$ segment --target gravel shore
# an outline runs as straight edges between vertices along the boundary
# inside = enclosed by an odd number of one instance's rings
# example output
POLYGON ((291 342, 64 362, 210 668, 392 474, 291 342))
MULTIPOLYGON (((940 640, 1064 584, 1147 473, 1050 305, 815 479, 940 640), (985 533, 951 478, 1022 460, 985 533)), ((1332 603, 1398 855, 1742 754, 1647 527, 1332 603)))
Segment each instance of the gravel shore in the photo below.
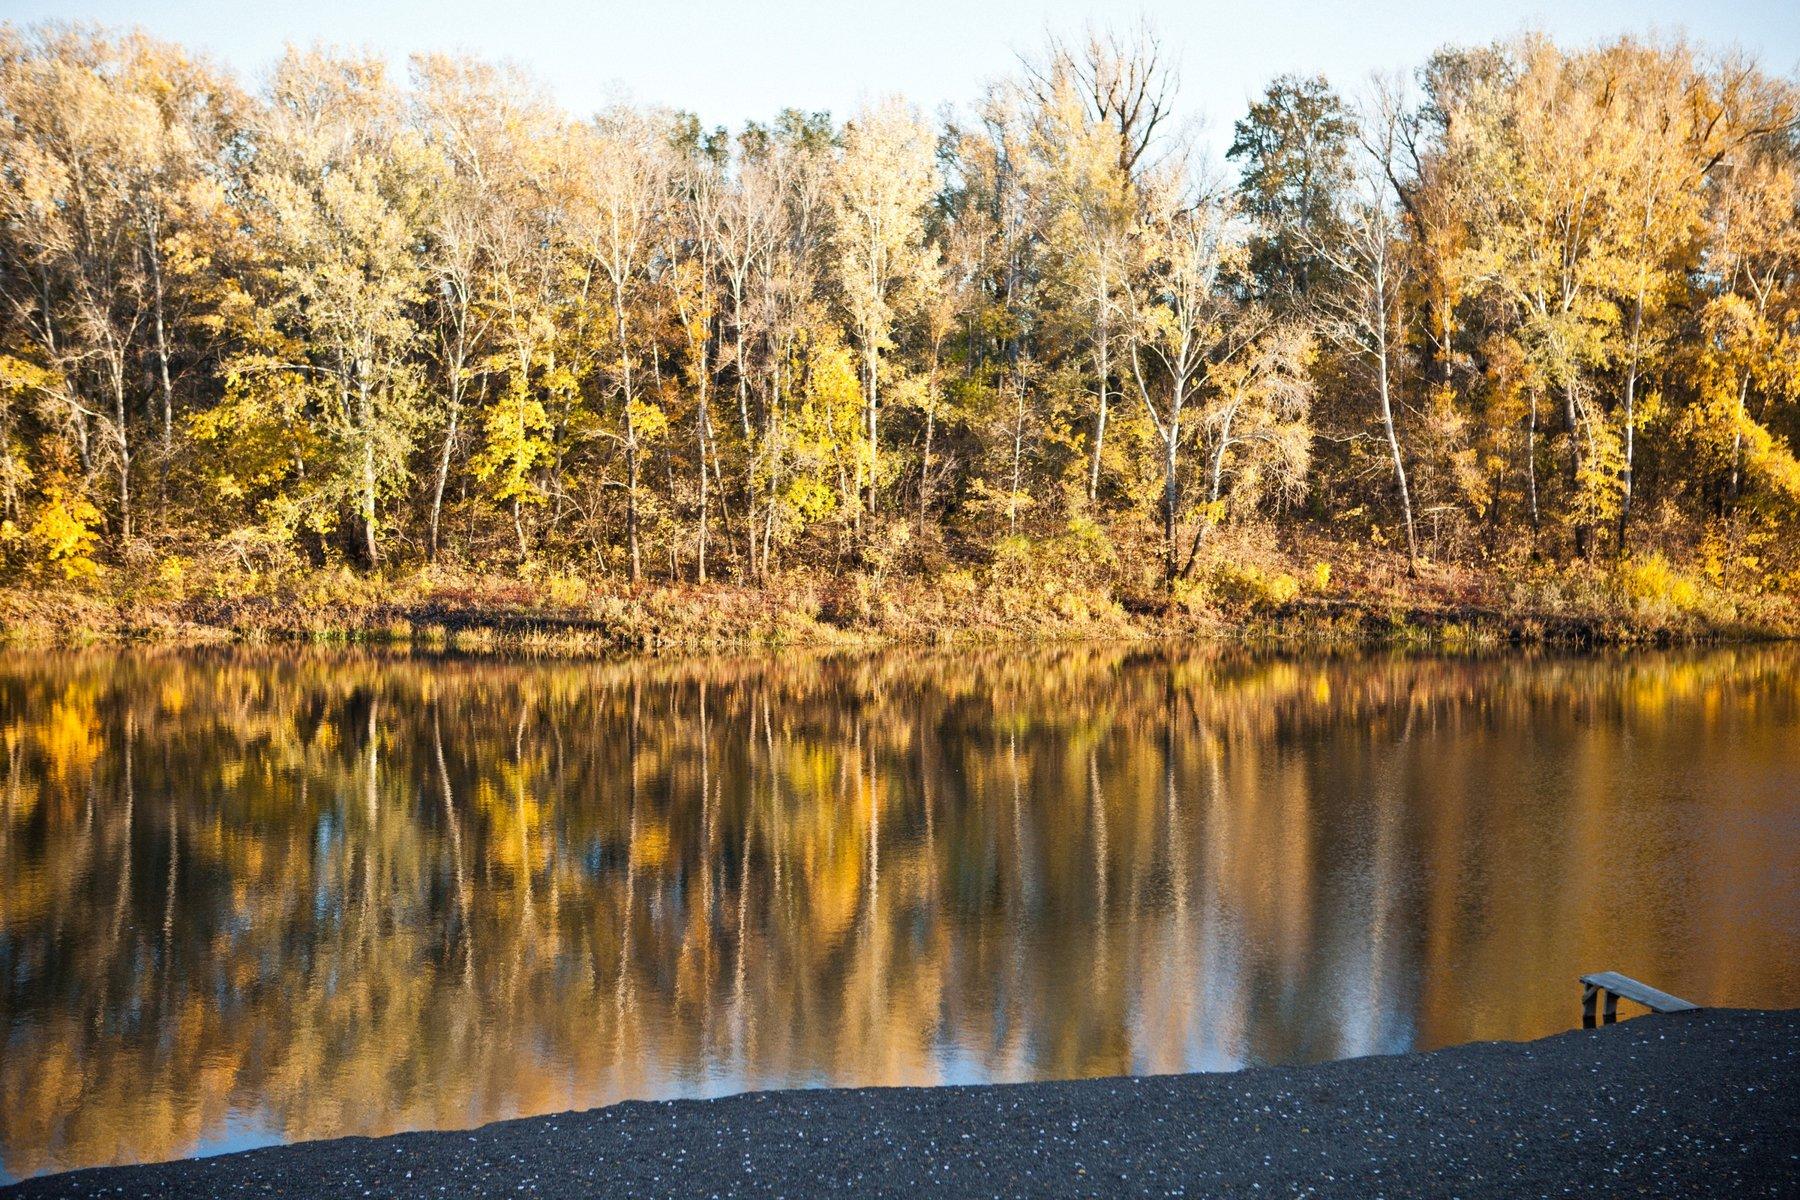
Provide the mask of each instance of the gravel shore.
POLYGON ((3 1198, 335 1198, 871 1196, 1329 1197, 1800 1196, 1800 1012, 1714 1010, 1640 1019, 1526 1043, 1480 1043, 1434 1052, 1243 1072, 969 1087, 787 1091, 710 1100, 642 1103, 499 1123, 468 1132, 430 1132, 307 1143, 176 1163, 71 1172, 0 1189, 3 1198))

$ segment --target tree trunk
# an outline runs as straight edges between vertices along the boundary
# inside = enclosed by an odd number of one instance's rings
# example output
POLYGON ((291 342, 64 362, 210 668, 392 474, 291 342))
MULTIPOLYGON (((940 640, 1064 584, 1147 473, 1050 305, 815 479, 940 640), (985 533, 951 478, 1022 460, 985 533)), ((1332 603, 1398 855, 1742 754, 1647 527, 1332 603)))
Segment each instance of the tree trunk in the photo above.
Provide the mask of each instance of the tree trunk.
POLYGON ((155 240, 156 232, 153 226, 147 239, 153 289, 153 328, 158 366, 160 395, 162 403, 162 447, 165 457, 173 450, 173 398, 165 320, 165 298, 163 278, 160 267, 160 252, 155 240))
POLYGON ((1398 441, 1392 410, 1388 342, 1386 330, 1384 304, 1381 329, 1378 335, 1379 363, 1379 388, 1382 420, 1389 447, 1403 514, 1409 558, 1409 574, 1416 575, 1418 566, 1418 549, 1409 486, 1398 441))
POLYGON ((1535 464, 1535 441, 1538 413, 1538 394, 1534 387, 1530 394, 1526 446, 1528 489, 1530 516, 1534 540, 1540 524, 1540 515, 1535 464))
POLYGON ((449 417, 434 482, 429 517, 428 544, 429 560, 435 564, 439 553, 439 531, 443 497, 447 482, 453 449, 458 430, 461 404, 460 388, 453 386, 449 417))
POLYGON ((737 391, 742 432, 747 446, 753 437, 748 398, 748 382, 745 365, 746 360, 745 349, 742 284, 734 278, 732 285, 734 309, 734 339, 737 391))
POLYGON ((1174 413, 1171 418, 1164 440, 1163 469, 1163 497, 1165 584, 1172 590, 1177 574, 1177 517, 1179 501, 1178 466, 1179 414, 1174 413))
MULTIPOLYGON (((1747 410, 1748 391, 1750 384, 1750 371, 1746 369, 1741 379, 1736 403, 1732 447, 1729 495, 1730 504, 1735 508, 1741 492, 1741 456, 1743 436, 1742 428, 1747 410)), ((1767 308, 1768 289, 1759 287, 1756 309, 1757 325, 1761 327, 1767 308)))
POLYGON ((868 384, 867 389, 868 400, 866 413, 868 472, 866 509, 871 519, 875 514, 878 468, 878 355, 871 332, 866 352, 868 384))
POLYGON ((1749 373, 1746 369, 1740 382, 1735 410, 1728 495, 1730 503, 1735 507, 1740 496, 1741 486, 1741 463, 1742 427, 1747 405, 1747 395, 1749 384, 1749 373))
POLYGON ((376 525, 376 480, 373 439, 365 430, 362 467, 362 520, 365 537, 365 550, 369 567, 376 567, 379 563, 379 556, 376 525))
POLYGON ((626 449, 628 482, 627 491, 627 531, 630 566, 629 577, 631 582, 637 583, 642 577, 638 496, 640 484, 640 459, 635 435, 629 414, 627 418, 626 449))
POLYGON ((925 534, 927 523, 928 491, 935 422, 936 405, 934 401, 927 410, 927 418, 923 446, 918 496, 919 512, 919 527, 921 536, 925 534))
POLYGON ((118 477, 121 545, 129 545, 133 536, 133 513, 130 483, 131 453, 127 425, 123 362, 116 360, 112 365, 112 388, 114 396, 115 437, 118 455, 118 477))
MULTIPOLYGON (((707 548, 709 505, 709 482, 707 474, 708 408, 705 385, 702 381, 698 397, 697 430, 699 461, 698 477, 699 497, 697 528, 696 582, 703 585, 707 582, 707 548)), ((705 370, 703 354, 701 370, 703 376, 705 370)))
POLYGON ((629 578, 634 584, 642 578, 639 518, 640 461, 638 444, 635 434, 633 377, 625 314, 622 279, 614 279, 616 333, 620 350, 627 473, 627 534, 630 565, 629 578))
POLYGON ((1011 477, 1008 500, 1009 536, 1017 536, 1017 510, 1022 467, 1022 450, 1025 409, 1025 392, 1023 380, 1015 379, 1016 398, 1011 477))
POLYGON ((1109 343, 1107 291, 1107 280, 1103 258, 1099 279, 1099 302, 1097 350, 1098 402, 1096 412, 1088 492, 1090 502, 1097 500, 1104 441, 1108 417, 1109 343))
POLYGON ((749 408, 749 390, 746 369, 742 284, 734 276, 732 284, 734 311, 734 355, 736 371, 736 382, 742 433, 744 441, 745 525, 748 555, 747 562, 748 578, 758 578, 757 533, 757 514, 755 476, 757 457, 749 408))
POLYGON ((1634 496, 1635 400, 1636 387, 1639 375, 1640 351, 1644 296, 1640 285, 1634 309, 1629 356, 1624 392, 1625 445, 1621 476, 1622 495, 1617 535, 1619 553, 1624 554, 1626 547, 1627 528, 1634 496))
MULTIPOLYGON (((1568 474, 1570 489, 1570 503, 1578 506, 1580 502, 1581 446, 1575 383, 1571 380, 1564 385, 1564 422, 1569 439, 1568 474)), ((1592 529, 1586 520, 1578 518, 1574 526, 1574 548, 1576 557, 1585 559, 1590 554, 1592 529)))
POLYGON ((1209 502, 1217 503, 1222 495, 1222 480, 1223 458, 1230 444, 1230 429, 1235 417, 1235 404, 1226 414, 1222 427, 1219 442, 1216 447, 1210 472, 1209 502))

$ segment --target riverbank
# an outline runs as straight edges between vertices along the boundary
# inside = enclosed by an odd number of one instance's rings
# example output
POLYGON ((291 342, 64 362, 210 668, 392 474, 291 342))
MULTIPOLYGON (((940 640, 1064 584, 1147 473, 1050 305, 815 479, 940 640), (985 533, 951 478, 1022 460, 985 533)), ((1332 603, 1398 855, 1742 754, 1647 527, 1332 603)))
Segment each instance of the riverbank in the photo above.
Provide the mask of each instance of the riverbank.
POLYGON ((0 1192, 11 1200, 108 1196, 168 1200, 239 1196, 345 1198, 665 1196, 1131 1196, 1508 1197, 1580 1195, 1790 1196, 1800 1165, 1791 1132, 1800 1125, 1800 1011, 1715 1010, 1635 1020, 1525 1043, 1482 1043, 1431 1052, 1240 1072, 990 1086, 769 1092, 713 1100, 640 1103, 498 1123, 480 1129, 315 1142, 170 1164, 91 1170, 39 1178, 0 1192))
POLYGON ((929 575, 793 572, 760 584, 629 583, 526 569, 514 574, 470 573, 430 567, 369 574, 342 569, 275 575, 170 571, 101 577, 79 585, 0 588, 0 641, 30 645, 101 643, 360 642, 575 655, 632 651, 701 651, 767 647, 1209 637, 1315 645, 1395 644, 1454 649, 1525 645, 1653 645, 1791 637, 1800 629, 1800 612, 1788 596, 1726 593, 1652 563, 1495 575, 1432 564, 1413 577, 1390 556, 1366 555, 1336 567, 1322 558, 1309 569, 1226 564, 1174 590, 1138 593, 1038 565, 976 573, 954 570, 929 575))

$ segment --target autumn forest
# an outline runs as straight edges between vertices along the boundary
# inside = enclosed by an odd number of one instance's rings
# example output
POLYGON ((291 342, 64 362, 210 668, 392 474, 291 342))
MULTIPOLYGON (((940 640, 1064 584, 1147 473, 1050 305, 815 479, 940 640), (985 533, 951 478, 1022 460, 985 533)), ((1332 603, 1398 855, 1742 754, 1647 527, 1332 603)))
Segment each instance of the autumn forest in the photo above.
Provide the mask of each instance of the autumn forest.
POLYGON ((328 48, 293 49, 252 85, 182 48, 133 31, 0 27, 0 583, 13 597, 314 598, 308 580, 397 594, 497 578, 573 607, 671 585, 762 591, 821 586, 854 619, 910 587, 974 597, 1023 588, 1052 611, 1206 611, 1384 586, 1446 601, 1622 606, 1661 617, 1791 614, 1800 583, 1800 216, 1800 86, 1739 54, 1672 39, 1561 47, 1541 37, 1442 50, 1409 75, 1357 81, 1282 75, 1242 114, 1208 114, 1224 157, 1176 102, 1180 53, 1143 27, 1053 39, 940 115, 889 97, 847 115, 789 110, 733 130, 643 106, 572 116, 520 69, 463 57, 418 56, 401 72, 381 58, 328 48))

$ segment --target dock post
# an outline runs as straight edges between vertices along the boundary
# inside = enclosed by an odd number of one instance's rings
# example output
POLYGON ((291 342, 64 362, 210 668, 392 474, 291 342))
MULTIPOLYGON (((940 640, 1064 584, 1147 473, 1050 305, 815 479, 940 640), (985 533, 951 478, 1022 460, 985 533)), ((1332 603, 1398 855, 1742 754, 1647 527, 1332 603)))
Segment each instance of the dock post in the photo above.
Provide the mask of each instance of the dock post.
POLYGON ((1614 972, 1598 972, 1580 977, 1582 988, 1583 1029, 1595 1029, 1597 1001, 1602 992, 1605 996, 1603 1019, 1606 1025, 1616 1024, 1618 1003, 1621 996, 1647 1007, 1654 1013, 1663 1014, 1695 1010, 1696 1005, 1614 972))

